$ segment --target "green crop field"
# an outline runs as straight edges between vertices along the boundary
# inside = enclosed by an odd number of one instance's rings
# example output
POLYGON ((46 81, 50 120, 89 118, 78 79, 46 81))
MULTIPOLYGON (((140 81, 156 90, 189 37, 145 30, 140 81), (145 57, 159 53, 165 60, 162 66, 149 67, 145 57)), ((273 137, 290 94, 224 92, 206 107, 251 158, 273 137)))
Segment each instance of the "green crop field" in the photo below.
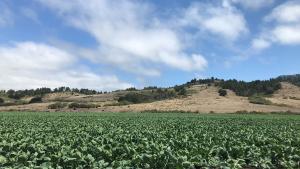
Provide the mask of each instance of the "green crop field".
POLYGON ((131 168, 153 168, 157 169, 164 168, 243 168, 247 169, 260 168, 300 168, 300 116, 286 115, 201 115, 194 114, 124 113, 46 113, 6 112, 0 114, 0 168, 131 168))

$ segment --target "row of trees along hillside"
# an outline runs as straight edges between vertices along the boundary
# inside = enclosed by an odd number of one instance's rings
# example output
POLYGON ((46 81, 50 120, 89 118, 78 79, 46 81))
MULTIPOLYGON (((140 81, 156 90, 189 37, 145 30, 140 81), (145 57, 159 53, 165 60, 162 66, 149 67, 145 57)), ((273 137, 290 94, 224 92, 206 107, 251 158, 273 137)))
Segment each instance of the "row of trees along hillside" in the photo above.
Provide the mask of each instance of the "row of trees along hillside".
POLYGON ((243 81, 231 80, 222 81, 218 84, 221 88, 225 89, 229 89, 235 92, 237 95, 242 96, 247 96, 247 97, 255 95, 268 95, 273 94, 273 93, 281 88, 281 83, 274 79, 269 79, 271 80, 262 80, 264 81, 259 80, 248 82, 243 81))
POLYGON ((72 89, 68 87, 60 87, 52 90, 51 88, 40 88, 27 90, 11 90, 3 91, 7 96, 8 97, 14 99, 19 99, 26 96, 41 96, 47 94, 53 93, 70 92, 83 94, 88 95, 96 94, 100 94, 103 92, 99 92, 95 90, 85 89, 80 89, 74 88, 72 89))
POLYGON ((242 96, 246 96, 248 97, 254 95, 267 95, 272 94, 277 90, 281 88, 280 82, 281 81, 277 79, 263 80, 264 81, 258 80, 249 82, 234 80, 236 79, 230 80, 225 80, 212 77, 213 78, 203 79, 194 79, 189 82, 186 83, 185 86, 197 85, 204 84, 212 85, 213 84, 220 87, 224 89, 229 89, 235 92, 237 95, 242 96))
POLYGON ((203 79, 197 79, 195 78, 183 85, 188 87, 190 86, 193 85, 210 84, 214 84, 223 80, 224 79, 220 79, 212 77, 211 78, 203 79))
MULTIPOLYGON (((224 89, 229 89, 233 91, 240 96, 250 96, 260 94, 266 95, 273 94, 277 90, 281 88, 280 82, 288 82, 298 86, 300 86, 300 74, 295 74, 297 75, 292 75, 280 76, 274 79, 266 80, 258 80, 250 82, 240 81, 234 79, 232 80, 225 80, 212 77, 213 78, 201 79, 192 79, 191 81, 179 86, 174 87, 175 91, 180 95, 186 95, 185 87, 190 87, 188 86, 195 85, 206 84, 211 85, 213 84, 220 87, 224 89)), ((14 91, 16 90, 1 91, 3 96, 3 93, 10 98, 19 99, 26 96, 41 96, 45 94, 54 93, 67 92, 71 92, 89 95, 95 94, 99 94, 103 93, 95 90, 85 89, 80 89, 74 88, 72 89, 68 87, 61 87, 53 89, 47 88, 42 88, 27 90, 20 90, 14 91)), ((173 95, 167 92, 160 92, 161 89, 155 86, 151 86, 149 87, 145 87, 144 90, 152 90, 159 89, 157 93, 156 97, 162 98, 166 97, 173 96, 173 95)), ((138 89, 130 88, 126 91, 135 91, 138 89)))
POLYGON ((277 81, 282 82, 288 82, 295 85, 300 87, 300 74, 295 74, 297 75, 286 75, 280 76, 277 78, 276 79, 277 81))

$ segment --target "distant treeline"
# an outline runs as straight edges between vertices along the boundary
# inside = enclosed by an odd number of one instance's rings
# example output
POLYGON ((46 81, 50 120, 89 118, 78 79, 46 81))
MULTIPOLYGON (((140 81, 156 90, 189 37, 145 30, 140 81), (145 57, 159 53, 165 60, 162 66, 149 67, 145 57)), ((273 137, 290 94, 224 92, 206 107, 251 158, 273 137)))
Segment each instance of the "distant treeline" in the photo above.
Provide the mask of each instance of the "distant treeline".
POLYGON ((88 95, 96 94, 100 94, 103 92, 99 92, 95 90, 85 89, 81 89, 66 87, 61 87, 53 89, 50 88, 40 88, 27 90, 13 90, 1 91, 1 93, 7 95, 7 97, 14 99, 19 99, 26 96, 41 96, 47 94, 53 93, 70 92, 83 94, 88 95))
POLYGON ((215 85, 220 87, 224 89, 229 89, 235 92, 237 95, 242 96, 247 96, 247 97, 255 95, 268 95, 273 94, 273 93, 281 88, 281 86, 280 82, 288 82, 298 86, 300 86, 300 74, 296 74, 298 75, 293 75, 279 76, 279 77, 268 80, 257 80, 249 82, 234 80, 236 79, 228 80, 220 79, 212 77, 213 78, 203 79, 194 79, 189 82, 186 83, 185 86, 189 86, 193 85, 202 84, 215 85))
POLYGON ((237 95, 242 96, 247 96, 247 97, 255 95, 268 95, 273 94, 273 93, 281 88, 281 86, 280 82, 274 79, 269 79, 271 80, 266 80, 262 81, 258 80, 250 82, 248 82, 233 80, 221 81, 219 84, 220 87, 224 89, 229 89, 235 92, 237 95))
POLYGON ((297 75, 286 75, 280 76, 277 78, 276 79, 281 82, 288 82, 300 87, 300 74, 295 74, 297 75))
POLYGON ((195 78, 191 80, 191 81, 184 84, 184 86, 189 86, 187 87, 194 85, 208 84, 209 85, 217 83, 221 81, 225 81, 222 79, 220 79, 212 77, 211 78, 203 79, 197 79, 195 78))
MULTIPOLYGON (((144 96, 140 96, 141 100, 160 100, 173 97, 177 95, 186 95, 186 89, 184 88, 194 85, 205 84, 210 85, 214 85, 224 89, 229 89, 233 91, 240 96, 247 96, 247 97, 255 95, 268 95, 272 94, 277 90, 281 88, 280 82, 288 82, 298 86, 300 86, 300 73, 295 75, 289 75, 281 76, 268 80, 259 80, 248 82, 236 80, 235 79, 227 80, 215 78, 214 77, 205 79, 193 79, 189 82, 182 85, 178 85, 174 86, 175 92, 173 93, 168 90, 156 86, 152 86, 146 87, 142 90, 153 90, 151 95, 144 96)), ((17 99, 27 96, 40 96, 51 93, 70 92, 84 94, 86 95, 99 94, 103 93, 95 90, 71 88, 67 87, 60 87, 54 89, 46 88, 42 88, 27 90, 16 90, 0 91, 0 94, 6 95, 10 98, 17 99)), ((126 100, 130 100, 133 102, 140 102, 133 99, 137 94, 129 94, 124 98, 120 98, 126 100)), ((133 87, 125 90, 127 91, 137 91, 139 90, 133 87)))
POLYGON ((134 88, 129 88, 125 90, 128 91, 132 91, 130 92, 129 92, 123 96, 119 97, 118 102, 122 105, 130 104, 145 103, 174 98, 180 96, 186 96, 187 94, 187 92, 184 85, 180 85, 180 86, 177 85, 172 88, 160 88, 156 86, 153 86, 145 87, 143 90, 139 91, 138 90, 134 88))

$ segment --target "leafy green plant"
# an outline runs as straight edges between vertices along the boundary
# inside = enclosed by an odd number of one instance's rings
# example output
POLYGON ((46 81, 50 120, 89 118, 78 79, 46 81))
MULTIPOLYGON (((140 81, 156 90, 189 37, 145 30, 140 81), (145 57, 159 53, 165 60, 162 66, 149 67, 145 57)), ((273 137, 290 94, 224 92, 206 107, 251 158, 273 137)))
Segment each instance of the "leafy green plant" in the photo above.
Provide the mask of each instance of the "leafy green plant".
POLYGON ((49 112, 1 112, 0 117, 0 168, 174 168, 179 169, 188 168, 235 168, 240 169, 249 168, 300 168, 300 116, 290 115, 283 116, 274 114, 268 115, 241 114, 221 115, 209 114, 205 115, 181 113, 177 112, 171 113, 83 113, 73 112, 69 113, 49 112))

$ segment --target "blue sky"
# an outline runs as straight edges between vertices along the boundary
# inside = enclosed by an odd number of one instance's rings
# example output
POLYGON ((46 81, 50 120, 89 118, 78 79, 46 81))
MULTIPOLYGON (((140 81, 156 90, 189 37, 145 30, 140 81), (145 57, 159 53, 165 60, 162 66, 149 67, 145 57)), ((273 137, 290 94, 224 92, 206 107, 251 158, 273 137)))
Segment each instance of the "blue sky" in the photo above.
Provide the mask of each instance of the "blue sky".
POLYGON ((194 78, 204 78, 212 76, 225 79, 234 78, 248 81, 256 79, 266 79, 280 75, 299 73, 300 54, 300 1, 294 0, 289 1, 279 0, 218 0, 214 1, 206 0, 112 0, 76 0, 72 1, 52 0, 1 0, 0 5, 0 66, 1 74, 0 89, 12 89, 65 86, 103 90, 113 90, 134 86, 140 88, 151 85, 162 86, 170 86, 183 83, 194 78))

